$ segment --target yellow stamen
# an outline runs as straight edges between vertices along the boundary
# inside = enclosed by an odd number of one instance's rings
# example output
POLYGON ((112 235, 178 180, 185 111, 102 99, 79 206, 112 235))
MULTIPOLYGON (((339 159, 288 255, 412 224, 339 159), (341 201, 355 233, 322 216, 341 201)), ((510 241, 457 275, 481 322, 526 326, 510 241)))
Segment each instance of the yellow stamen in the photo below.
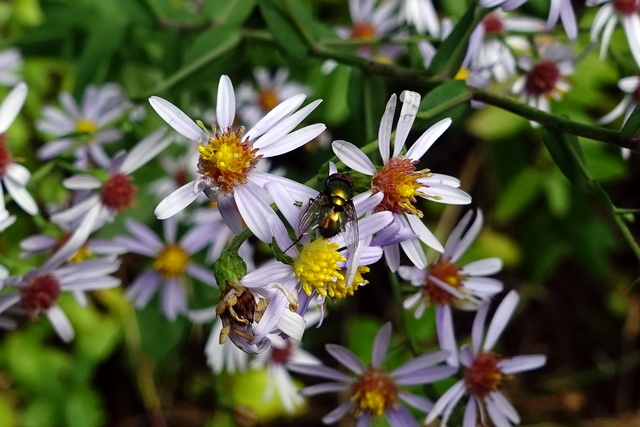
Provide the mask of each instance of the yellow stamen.
POLYGON ((358 406, 357 412, 362 412, 366 411, 379 416, 397 400, 398 388, 394 381, 390 378, 388 374, 380 369, 368 368, 354 384, 352 400, 356 402, 358 406))
MULTIPOLYGON (((355 277, 350 286, 345 286, 345 279, 343 278, 331 283, 327 287, 327 294, 333 298, 340 299, 346 298, 348 296, 353 296, 358 287, 363 286, 369 283, 368 280, 364 279, 362 275, 370 271, 369 267, 361 266, 357 268, 355 277)), ((346 276, 346 271, 342 270, 343 276, 346 276)))
POLYGON ((76 123, 75 130, 80 133, 94 133, 97 129, 97 124, 94 122, 88 119, 84 118, 80 118, 76 123))
POLYGON ((168 244, 157 256, 153 264, 154 269, 158 270, 164 278, 174 278, 183 275, 187 268, 189 261, 189 255, 177 244, 168 244))
POLYGON ((329 239, 319 238, 304 247, 301 251, 298 257, 294 261, 294 270, 302 285, 303 290, 310 296, 314 289, 322 296, 327 296, 330 289, 334 294, 338 293, 336 287, 339 280, 343 281, 342 288, 343 292, 347 292, 344 286, 344 277, 337 263, 347 260, 338 251, 339 247, 337 243, 331 242, 329 239))
POLYGON ((68 260, 68 263, 79 263, 87 260, 94 257, 94 253, 87 248, 86 246, 82 246, 73 256, 73 257, 68 260))
POLYGON ((232 193, 235 186, 246 183, 246 176, 255 166, 261 156, 257 155, 257 150, 248 145, 248 139, 243 141, 241 135, 245 128, 234 131, 227 129, 210 137, 207 145, 199 146, 200 157, 199 172, 215 185, 220 193, 227 194, 232 193))

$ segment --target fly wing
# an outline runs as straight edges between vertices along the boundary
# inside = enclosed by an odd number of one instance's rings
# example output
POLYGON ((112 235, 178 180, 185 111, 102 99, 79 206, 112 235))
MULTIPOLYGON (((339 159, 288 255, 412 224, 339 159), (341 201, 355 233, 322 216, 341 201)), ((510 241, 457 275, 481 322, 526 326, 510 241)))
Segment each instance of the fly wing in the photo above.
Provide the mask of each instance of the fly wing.
POLYGON ((344 229, 345 243, 350 253, 354 253, 359 240, 359 233, 357 217, 356 211, 353 202, 349 201, 345 206, 345 212, 347 220, 344 225, 344 229))
POLYGON ((324 196, 322 192, 314 199, 310 199, 309 203, 305 211, 301 215, 299 220, 297 229, 298 237, 300 237, 307 232, 318 223, 318 218, 323 201, 324 196))

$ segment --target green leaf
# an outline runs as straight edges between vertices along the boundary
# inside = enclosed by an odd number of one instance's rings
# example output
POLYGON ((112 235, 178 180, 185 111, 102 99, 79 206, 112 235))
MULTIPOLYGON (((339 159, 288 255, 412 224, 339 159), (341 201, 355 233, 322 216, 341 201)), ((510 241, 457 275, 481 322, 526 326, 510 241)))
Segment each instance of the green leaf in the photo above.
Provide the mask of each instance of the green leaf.
POLYGON ((627 120, 621 131, 621 135, 623 139, 628 139, 634 136, 637 136, 640 129, 640 103, 636 105, 636 106, 631 114, 627 120))
POLYGON ((571 200, 569 186, 566 181, 559 176, 559 172, 555 174, 551 174, 547 179, 543 180, 543 185, 548 204, 551 211, 556 217, 563 217, 567 215, 571 206, 571 200))
POLYGON ((204 3, 202 13, 202 14, 213 19, 216 24, 233 25, 242 25, 250 15, 255 6, 255 0, 210 0, 204 3))
POLYGON ((445 114, 461 104, 465 104, 470 99, 471 94, 465 82, 461 80, 454 80, 443 83, 426 94, 422 100, 417 116, 420 119, 427 119, 432 120, 437 117, 445 114))
POLYGON ((64 412, 66 424, 69 427, 81 426, 86 427, 96 427, 104 425, 105 418, 99 397, 89 386, 80 389, 65 393, 64 406, 64 412))
POLYGON ((467 10, 448 37, 442 43, 439 47, 433 59, 429 70, 431 74, 445 78, 452 78, 458 71, 466 54, 469 37, 475 26, 475 19, 476 5, 472 1, 467 10))
POLYGON ((309 52, 309 47, 303 36, 290 16, 288 12, 278 0, 261 0, 259 3, 260 10, 270 32, 284 53, 293 58, 299 60, 305 58, 309 52))
POLYGON ((529 168, 523 170, 514 177, 503 191, 497 202, 494 213, 496 221, 501 222, 506 222, 517 216, 523 210, 531 205, 541 190, 545 177, 537 170, 529 168))
POLYGON ((79 61, 76 81, 74 93, 78 100, 89 83, 98 81, 97 77, 105 74, 107 69, 112 63, 112 58, 121 45, 125 32, 127 21, 108 16, 108 19, 99 20, 93 24, 88 40, 83 50, 83 53, 79 61))

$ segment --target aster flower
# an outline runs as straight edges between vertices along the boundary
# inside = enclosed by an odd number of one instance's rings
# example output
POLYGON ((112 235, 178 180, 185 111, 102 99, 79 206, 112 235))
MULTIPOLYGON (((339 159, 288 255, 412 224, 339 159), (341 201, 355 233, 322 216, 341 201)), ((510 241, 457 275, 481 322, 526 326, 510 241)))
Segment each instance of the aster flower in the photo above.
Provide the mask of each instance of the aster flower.
POLYGON ((285 178, 259 171, 255 168, 261 158, 273 157, 293 150, 319 135, 326 127, 322 124, 316 124, 291 132, 296 126, 316 108, 320 101, 315 101, 294 113, 305 99, 305 95, 299 94, 284 101, 272 110, 245 134, 243 127, 233 131, 233 123, 236 110, 235 96, 230 78, 224 75, 220 78, 216 111, 218 126, 213 127, 213 134, 208 133, 172 104, 160 97, 151 97, 149 101, 158 114, 177 131, 189 139, 199 144, 200 158, 198 165, 199 178, 186 184, 168 196, 156 207, 155 214, 160 219, 166 219, 181 211, 195 200, 202 191, 212 197, 216 197, 221 214, 227 224, 236 234, 242 230, 244 221, 249 229, 262 241, 271 242, 271 235, 267 219, 275 214, 269 206, 270 200, 263 188, 267 182, 280 181, 289 191, 299 194, 301 185, 285 178))
POLYGON ((438 336, 441 348, 450 352, 448 363, 457 366, 457 346, 453 326, 451 306, 465 310, 474 310, 502 290, 503 285, 499 280, 485 277, 499 272, 502 267, 502 261, 498 258, 490 258, 479 260, 463 266, 459 266, 459 259, 475 239, 480 231, 483 223, 482 212, 478 210, 474 218, 473 211, 467 212, 452 231, 445 245, 444 252, 439 259, 429 265, 427 269, 400 266, 399 275, 420 290, 404 301, 404 309, 415 308, 415 317, 420 318, 428 305, 436 305, 436 321, 438 336))
MULTIPOLYGON (((560 19, 569 38, 573 41, 577 36, 577 21, 571 0, 551 0, 550 5, 550 9, 545 30, 548 31, 552 29, 560 19)), ((480 0, 480 6, 486 8, 496 7, 500 6, 503 11, 511 11, 519 7, 528 0, 480 0)))
POLYGON ((640 65, 640 17, 638 13, 640 10, 640 3, 635 0, 586 0, 587 6, 603 5, 597 13, 592 24, 590 35, 593 42, 600 41, 601 45, 600 54, 600 60, 604 59, 614 30, 619 21, 622 25, 623 29, 627 38, 631 52, 637 64, 640 65))
POLYGON ((23 61, 22 56, 19 50, 15 48, 9 48, 0 52, 0 84, 6 86, 16 86, 21 80, 21 78, 18 74, 23 65, 23 61))
POLYGON ((295 82, 289 81, 289 71, 283 67, 278 68, 273 75, 265 68, 259 67, 254 70, 254 76, 258 86, 256 91, 250 83, 244 83, 240 85, 237 91, 238 105, 239 103, 238 114, 242 122, 249 126, 253 126, 266 114, 283 101, 298 94, 303 94, 308 95, 309 88, 301 84, 295 82))
POLYGON ((131 252, 154 258, 152 268, 141 274, 133 281, 127 290, 126 294, 134 303, 137 308, 144 308, 154 295, 161 287, 161 303, 164 314, 171 321, 175 320, 178 314, 185 313, 188 305, 186 283, 186 276, 188 275, 210 286, 216 286, 216 281, 212 273, 207 269, 193 262, 191 258, 193 254, 202 249, 207 244, 207 237, 193 229, 185 234, 180 240, 176 241, 177 236, 178 221, 174 219, 163 222, 164 234, 164 241, 159 238, 149 227, 130 218, 125 225, 131 236, 117 238, 116 241, 124 248, 131 252))
POLYGON ((53 158, 72 148, 76 159, 76 166, 82 168, 88 168, 92 162, 102 168, 107 168, 111 160, 101 145, 119 140, 122 136, 122 132, 108 125, 124 114, 131 105, 119 86, 112 83, 100 87, 91 85, 86 88, 81 104, 79 106, 69 93, 60 94, 59 99, 62 109, 51 106, 45 106, 43 110, 43 117, 36 124, 37 129, 42 132, 58 138, 48 142, 38 150, 38 157, 45 160, 53 158), (77 137, 70 136, 79 133, 77 137))
POLYGON ((455 204, 468 204, 471 200, 470 196, 459 188, 459 180, 450 176, 432 173, 429 169, 416 170, 416 165, 437 139, 451 124, 451 118, 444 119, 434 125, 422 134, 405 155, 401 154, 417 113, 420 102, 420 96, 417 92, 404 91, 399 98, 403 104, 395 135, 393 152, 390 151, 392 124, 396 106, 396 95, 391 95, 382 118, 378 135, 379 148, 383 163, 382 167, 378 169, 366 155, 354 145, 345 141, 334 141, 332 145, 334 152, 345 165, 359 172, 372 177, 371 189, 358 196, 363 198, 382 193, 384 199, 376 206, 375 211, 387 211, 393 213, 393 232, 385 233, 383 229, 372 243, 385 247, 385 256, 392 271, 396 271, 399 266, 399 244, 415 265, 421 268, 426 268, 426 259, 420 241, 441 252, 444 248, 421 220, 423 213, 415 206, 416 196, 440 203, 455 204), (405 236, 407 240, 397 241, 397 236, 405 236))
POLYGON ((108 221, 113 219, 117 213, 127 209, 133 202, 138 188, 132 184, 132 178, 131 174, 151 160, 171 143, 171 138, 164 137, 167 129, 160 129, 142 140, 128 152, 120 151, 111 161, 108 167, 108 179, 104 182, 94 175, 78 174, 64 180, 63 183, 66 188, 77 191, 76 203, 71 207, 51 215, 52 221, 67 229, 71 223, 84 222, 91 224, 92 230, 98 229, 108 221))
POLYGON ((487 70, 497 82, 504 82, 516 73, 516 61, 514 50, 524 50, 529 48, 529 43, 525 38, 518 36, 507 36, 508 32, 514 31, 535 34, 541 32, 544 27, 544 22, 536 18, 521 16, 513 16, 501 11, 494 11, 484 17, 481 23, 475 28, 470 36, 468 49, 462 65, 468 69, 481 70, 487 70))
POLYGON ((570 84, 566 77, 574 73, 575 59, 571 50, 566 46, 554 43, 543 49, 541 57, 536 63, 530 56, 520 57, 519 66, 528 73, 515 81, 511 89, 513 93, 520 94, 521 101, 546 112, 551 112, 550 99, 559 100, 570 88, 570 84))
POLYGON ((39 210, 33 198, 28 192, 25 187, 31 176, 30 172, 23 166, 13 161, 12 155, 8 145, 6 132, 14 121, 23 105, 27 95, 28 89, 26 83, 20 83, 9 93, 0 106, 0 210, 5 210, 5 205, 3 187, 4 186, 11 197, 24 211, 31 215, 35 215, 39 210))
MULTIPOLYGON (((119 269, 119 262, 115 259, 96 259, 79 263, 62 265, 81 247, 82 241, 76 238, 70 240, 47 260, 41 267, 33 269, 23 276, 9 277, 5 282, 6 286, 19 289, 17 291, 8 293, 0 297, 0 313, 5 311, 15 306, 22 308, 32 317, 36 317, 42 314, 46 315, 60 338, 66 342, 72 341, 74 334, 74 330, 63 310, 57 304, 61 292, 67 291, 75 293, 115 287, 120 284, 120 280, 109 275, 119 269)), ((86 230, 79 230, 78 236, 87 235, 86 230)))
MULTIPOLYGON (((293 259, 291 265, 280 263, 266 265, 251 273, 245 279, 245 283, 258 283, 268 277, 272 280, 277 279, 298 291, 300 304, 298 312, 304 313, 311 299, 318 296, 320 306, 327 296, 340 299, 354 294, 358 287, 369 283, 361 275, 369 271, 367 266, 379 260, 382 255, 381 248, 370 245, 372 235, 387 226, 393 219, 390 212, 380 212, 357 220, 357 225, 359 240, 355 246, 349 247, 345 233, 341 232, 329 238, 317 235, 314 241, 309 234, 301 235, 295 243, 287 232, 283 223, 277 218, 271 219, 271 226, 277 246, 293 259)), ((298 224, 307 207, 309 202, 297 204, 277 183, 269 183, 267 188, 273 196, 280 211, 294 230, 298 230, 298 224)), ((356 208, 358 217, 368 211, 381 200, 381 196, 370 197, 367 203, 360 204, 356 208)))
POLYGON ((373 418, 384 414, 391 426, 396 427, 419 426, 414 418, 401 402, 425 412, 431 409, 432 403, 426 399, 403 390, 402 386, 429 384, 449 377, 455 372, 455 368, 435 364, 445 360, 448 355, 446 351, 433 352, 414 358, 388 373, 382 366, 390 342, 392 329, 390 323, 386 323, 380 329, 375 338, 372 350, 372 360, 370 365, 366 366, 348 349, 338 345, 328 344, 324 347, 328 353, 356 376, 351 376, 335 369, 324 366, 297 364, 290 364, 289 369, 297 373, 329 379, 331 382, 314 385, 303 389, 300 393, 304 396, 312 396, 318 394, 332 392, 343 392, 351 394, 351 398, 323 418, 323 424, 333 424, 348 414, 356 418, 358 426, 370 426, 373 418))
POLYGON ((489 304, 485 303, 478 309, 472 328, 472 346, 464 345, 460 350, 459 361, 466 369, 463 378, 448 389, 440 398, 429 413, 425 423, 433 422, 437 417, 442 416, 442 426, 446 425, 454 408, 465 394, 469 396, 464 416, 463 427, 474 427, 479 423, 487 426, 489 419, 495 426, 509 426, 520 423, 520 416, 499 389, 512 375, 539 368, 546 363, 546 357, 542 355, 530 355, 510 357, 504 357, 492 351, 497 341, 504 330, 517 305, 519 297, 516 291, 510 291, 497 308, 483 340, 483 332, 489 304))

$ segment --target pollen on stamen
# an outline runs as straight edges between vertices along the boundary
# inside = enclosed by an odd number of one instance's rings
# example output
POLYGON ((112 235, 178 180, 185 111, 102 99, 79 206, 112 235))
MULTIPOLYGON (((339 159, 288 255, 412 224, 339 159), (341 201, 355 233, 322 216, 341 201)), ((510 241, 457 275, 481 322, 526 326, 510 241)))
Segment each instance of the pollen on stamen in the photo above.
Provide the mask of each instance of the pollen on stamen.
POLYGON ((338 251, 339 247, 337 243, 331 242, 329 239, 319 238, 307 245, 301 250, 299 255, 294 261, 294 270, 300 281, 304 291, 310 296, 314 289, 322 296, 328 296, 330 289, 332 293, 337 290, 335 287, 337 282, 341 280, 344 284, 344 276, 338 264, 339 262, 347 260, 338 251))
POLYGON ((353 385, 352 398, 358 405, 356 410, 358 413, 369 412, 375 415, 380 415, 390 408, 398 399, 398 387, 393 380, 387 373, 380 369, 372 368, 368 368, 358 379, 353 385))
POLYGON ((343 299, 349 296, 353 296, 359 287, 370 283, 362 275, 367 273, 371 270, 366 266, 361 266, 357 268, 355 276, 352 282, 349 286, 345 285, 346 270, 341 270, 342 276, 344 278, 340 278, 334 282, 327 283, 327 294, 334 299, 343 299))
POLYGON ((104 205, 110 209, 117 211, 122 211, 130 206, 137 192, 137 187, 132 184, 130 176, 123 174, 115 174, 106 182, 101 191, 101 198, 104 205))
POLYGON ((427 282, 422 285, 421 289, 427 302, 431 304, 440 305, 450 305, 455 301, 456 297, 433 281, 430 277, 434 277, 446 283, 455 289, 461 288, 462 279, 460 272, 460 268, 455 264, 445 259, 443 259, 429 265, 428 270, 427 282))
POLYGON ((427 169, 416 171, 415 165, 418 161, 403 157, 393 157, 372 179, 372 188, 374 193, 381 192, 384 194, 382 202, 377 206, 376 211, 389 211, 398 214, 404 212, 415 215, 421 218, 424 214, 413 205, 416 203, 416 196, 427 198, 432 197, 419 190, 427 186, 417 181, 418 179, 425 178, 432 176, 431 172, 427 169))
POLYGON ((207 144, 199 146, 200 158, 198 172, 210 182, 220 193, 229 194, 233 192, 235 186, 246 183, 248 174, 256 165, 262 156, 257 155, 257 149, 253 149, 248 143, 248 139, 242 140, 243 127, 235 131, 226 129, 211 136, 207 144))
POLYGON ((504 377, 497 365, 500 359, 498 355, 492 352, 481 352, 475 356, 471 365, 465 373, 464 379, 466 388, 469 393, 477 397, 481 398, 487 395, 492 391, 496 391, 503 381, 504 377))
POLYGON ((21 289, 21 304, 30 314, 35 315, 48 310, 56 303, 60 293, 60 284, 57 278, 50 274, 35 276, 25 287, 21 289))

